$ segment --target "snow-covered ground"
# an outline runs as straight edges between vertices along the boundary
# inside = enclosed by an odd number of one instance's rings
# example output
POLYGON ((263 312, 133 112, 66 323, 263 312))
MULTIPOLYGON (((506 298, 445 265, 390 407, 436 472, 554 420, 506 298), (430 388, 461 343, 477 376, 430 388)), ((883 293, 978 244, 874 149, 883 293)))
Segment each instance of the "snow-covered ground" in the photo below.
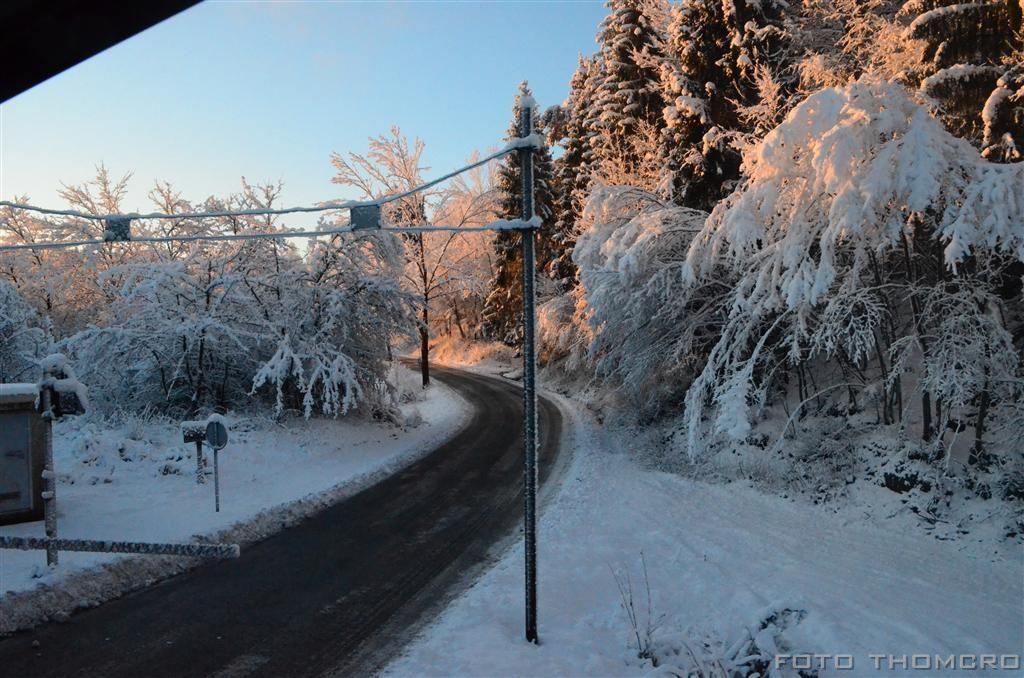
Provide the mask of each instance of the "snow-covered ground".
POLYGON ((1014 667, 1024 647, 1024 555, 1019 544, 1010 544, 996 553, 977 542, 941 541, 898 520, 882 523, 858 520, 853 511, 830 512, 803 499, 795 500, 764 494, 743 483, 711 484, 642 468, 629 457, 637 451, 593 422, 584 410, 565 401, 575 429, 574 457, 560 488, 541 515, 539 538, 539 648, 523 641, 522 546, 515 545, 385 670, 390 675, 510 676, 688 674, 684 669, 762 652, 794 655, 793 664, 824 669, 820 675, 866 676, 900 672, 903 664, 931 667, 914 675, 980 675, 969 667, 995 654, 996 675, 1021 675, 1014 667), (635 634, 623 603, 631 587, 639 634, 635 634), (655 660, 638 658, 637 636, 655 660), (948 668, 949 655, 957 655, 955 668, 948 668))
MULTIPOLYGON (((437 381, 422 400, 403 405, 405 427, 351 418, 302 420, 291 419, 279 424, 268 418, 247 419, 236 413, 226 417, 231 429, 229 446, 219 454, 221 511, 214 512, 214 486, 212 476, 202 486, 196 483, 194 445, 183 443, 180 428, 172 423, 132 423, 113 428, 81 419, 65 418, 55 428, 55 465, 58 475, 59 537, 154 542, 187 542, 200 535, 203 541, 222 539, 246 541, 269 533, 396 470, 447 439, 464 425, 472 408, 452 390, 437 381)), ((177 559, 62 552, 58 569, 49 572, 43 551, 0 550, 0 631, 9 630, 14 616, 33 604, 33 597, 65 589, 88 590, 80 604, 94 604, 119 593, 117 581, 105 581, 100 592, 90 576, 111 578, 111 563, 158 561, 173 569, 177 559)), ((44 536, 43 522, 0 527, 0 536, 44 536)), ((160 577, 161 568, 148 566, 144 579, 160 577)), ((206 450, 208 469, 213 469, 210 450, 206 450)))

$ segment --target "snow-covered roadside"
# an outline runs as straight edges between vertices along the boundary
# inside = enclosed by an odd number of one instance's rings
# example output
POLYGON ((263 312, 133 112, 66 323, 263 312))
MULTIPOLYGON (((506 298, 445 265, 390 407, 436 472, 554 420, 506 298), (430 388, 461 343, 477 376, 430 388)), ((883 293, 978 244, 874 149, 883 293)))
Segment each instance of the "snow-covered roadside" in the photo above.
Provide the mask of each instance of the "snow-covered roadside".
MULTIPOLYGON (((855 670, 837 670, 836 662, 825 660, 822 675, 878 675, 889 673, 890 654, 898 671, 901 658, 926 655, 933 669, 913 675, 958 675, 935 666, 950 655, 1019 655, 1024 644, 1024 553, 1017 547, 1001 558, 923 534, 869 524, 850 524, 850 519, 756 491, 743 484, 712 485, 639 468, 580 408, 572 414, 577 446, 561 489, 541 516, 539 542, 539 605, 541 645, 535 648, 523 640, 522 599, 522 547, 518 543, 385 670, 390 675, 640 675, 652 670, 651 661, 637 658, 637 644, 616 583, 631 584, 642 642, 649 614, 653 627, 651 648, 661 667, 686 675, 687 652, 721 659, 727 647, 741 645, 749 630, 764 651, 775 640, 780 652, 825 654, 851 656, 855 670), (786 622, 778 636, 765 638, 756 626, 774 612, 786 622), (650 587, 650 614, 647 607, 644 562, 650 587), (777 614, 786 608, 803 613, 777 614)), ((998 670, 997 675, 1019 675, 1019 670, 998 670)))
MULTIPOLYGON (((55 435, 55 463, 58 473, 59 536, 66 538, 186 542, 202 534, 202 541, 250 542, 264 537, 370 485, 430 451, 463 427, 472 412, 468 403, 439 381, 427 393, 425 400, 403 406, 407 427, 346 419, 296 420, 284 425, 234 419, 230 445, 220 454, 221 512, 215 514, 212 477, 203 485, 195 484, 193 446, 183 444, 178 427, 169 424, 141 427, 137 430, 104 431, 92 424, 62 423, 55 435)), ((53 618, 61 618, 77 608, 94 605, 196 564, 186 558, 138 557, 88 553, 61 553, 59 569, 48 572, 43 552, 0 550, 0 633, 6 633, 53 618)), ((43 536, 42 522, 0 527, 0 535, 43 536)))

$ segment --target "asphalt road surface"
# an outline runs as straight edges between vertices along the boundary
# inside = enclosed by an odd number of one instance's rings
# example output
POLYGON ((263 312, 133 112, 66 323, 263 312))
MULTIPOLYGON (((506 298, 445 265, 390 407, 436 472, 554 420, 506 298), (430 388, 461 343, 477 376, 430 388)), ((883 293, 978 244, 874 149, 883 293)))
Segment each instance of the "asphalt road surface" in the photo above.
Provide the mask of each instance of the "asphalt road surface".
MULTIPOLYGON (((469 572, 480 569, 490 547, 521 525, 523 465, 522 396, 518 387, 504 380, 437 368, 432 374, 455 389, 476 408, 470 423, 454 438, 403 471, 287 530, 244 549, 240 559, 208 564, 157 585, 76 615, 63 624, 52 624, 0 640, 0 673, 4 678, 69 677, 201 677, 362 675, 379 668, 406 643, 413 629, 434 616, 469 572)), ((546 479, 556 454, 562 421, 555 405, 541 397, 541 480, 546 479)))

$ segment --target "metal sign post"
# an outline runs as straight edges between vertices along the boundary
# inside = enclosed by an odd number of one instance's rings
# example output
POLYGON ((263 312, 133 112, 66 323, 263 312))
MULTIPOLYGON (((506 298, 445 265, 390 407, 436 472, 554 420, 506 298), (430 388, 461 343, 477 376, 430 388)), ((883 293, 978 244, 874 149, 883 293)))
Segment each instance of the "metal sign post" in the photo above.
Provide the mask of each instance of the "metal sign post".
MULTIPOLYGON (((526 640, 538 644, 537 617, 537 563, 536 530, 537 452, 537 403, 535 386, 536 370, 535 330, 536 308, 535 273, 535 228, 531 225, 521 230, 523 260, 523 310, 524 340, 523 349, 524 371, 523 394, 525 435, 524 480, 525 592, 526 640)), ((522 222, 531 222, 534 210, 533 161, 534 147, 519 149, 522 200, 521 207, 522 222)), ((533 99, 523 96, 520 100, 520 139, 533 135, 533 99)))
POLYGON ((206 429, 206 441, 214 451, 214 474, 215 496, 215 511, 219 512, 220 508, 219 495, 219 451, 227 445, 228 439, 227 427, 217 419, 212 419, 208 421, 206 429))
POLYGON ((219 450, 214 448, 214 474, 215 496, 215 512, 219 512, 220 508, 219 495, 219 450))

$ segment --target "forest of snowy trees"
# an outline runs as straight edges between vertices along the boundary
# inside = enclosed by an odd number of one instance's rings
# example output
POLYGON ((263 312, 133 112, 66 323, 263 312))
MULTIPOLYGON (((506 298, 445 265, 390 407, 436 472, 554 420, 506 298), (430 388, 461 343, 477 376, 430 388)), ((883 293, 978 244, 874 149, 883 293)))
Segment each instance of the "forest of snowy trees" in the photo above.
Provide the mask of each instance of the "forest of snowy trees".
MULTIPOLYGON (((0 288, 4 345, 0 355, 0 374, 5 382, 36 380, 38 359, 57 349, 71 357, 99 409, 138 411, 151 408, 183 416, 207 408, 239 406, 251 392, 264 393, 280 412, 286 408, 305 413, 344 414, 359 403, 385 415, 389 406, 384 379, 391 365, 390 338, 406 330, 411 318, 406 294, 396 278, 403 267, 402 245, 393 237, 375 234, 356 238, 324 238, 304 250, 285 240, 129 243, 77 250, 25 250, 3 254, 0 288)), ((102 223, 88 220, 38 218, 27 211, 5 208, 2 221, 6 241, 22 244, 56 239, 54 233, 101 238, 102 223)), ((149 195, 154 204, 167 213, 272 207, 282 187, 243 182, 243 191, 224 200, 211 198, 201 205, 191 205, 168 184, 158 183, 149 195)), ((161 220, 142 226, 155 235, 189 236, 271 231, 280 228, 273 217, 161 220)), ((128 178, 114 179, 102 166, 92 182, 62 188, 61 195, 69 205, 88 214, 120 213, 128 178)))
POLYGON ((1024 47, 1019 0, 991 2, 836 2, 611 0, 595 56, 581 59, 565 104, 544 114, 551 138, 564 150, 554 163, 559 207, 551 237, 572 247, 573 272, 556 272, 570 291, 547 300, 542 312, 544 355, 570 373, 593 375, 643 419, 685 412, 686 452, 693 459, 722 442, 750 440, 754 424, 781 409, 789 423, 774 433, 792 433, 793 423, 818 412, 867 413, 879 424, 950 453, 966 445, 977 458, 990 447, 1006 450, 1024 432, 1021 294, 1024 254, 1024 47))
MULTIPOLYGON (((802 420, 827 413, 870 417, 874 425, 950 456, 957 450, 979 459, 1024 435, 1024 316, 1021 292, 1024 273, 1024 1, 878 0, 609 0, 593 56, 581 56, 564 103, 535 113, 551 147, 535 154, 540 274, 542 359, 550 375, 584 379, 611 395, 607 402, 643 423, 678 418, 686 436, 677 453, 695 460, 712 448, 764 438, 758 422, 779 420, 768 437, 795 435, 802 420)), ((426 357, 438 337, 519 345, 521 336, 520 234, 506 230, 495 237, 474 233, 367 234, 319 238, 307 244, 284 240, 159 244, 120 243, 89 249, 0 253, 0 381, 31 380, 36 359, 57 347, 73 358, 97 401, 118 408, 189 412, 237 406, 255 394, 279 412, 338 415, 354 409, 385 416, 394 403, 388 370, 402 350, 426 357)), ((385 216, 392 225, 431 223, 473 226, 518 215, 519 167, 512 156, 439 189, 390 204, 385 216)), ((371 199, 406 189, 431 176, 421 160, 425 145, 395 130, 371 140, 366 154, 332 155, 336 183, 371 199)), ((97 222, 46 217, 7 207, 0 216, 0 241, 15 244, 97 234, 97 222)), ((282 187, 243 182, 239 194, 192 204, 163 182, 149 192, 153 204, 164 212, 276 206, 282 187)), ((60 189, 67 206, 92 214, 119 213, 128 178, 112 178, 102 166, 93 181, 60 189)), ((274 230, 286 225, 279 218, 235 217, 145 223, 152 233, 190 235, 274 230)), ((509 112, 512 124, 529 85, 524 83, 509 112)))

